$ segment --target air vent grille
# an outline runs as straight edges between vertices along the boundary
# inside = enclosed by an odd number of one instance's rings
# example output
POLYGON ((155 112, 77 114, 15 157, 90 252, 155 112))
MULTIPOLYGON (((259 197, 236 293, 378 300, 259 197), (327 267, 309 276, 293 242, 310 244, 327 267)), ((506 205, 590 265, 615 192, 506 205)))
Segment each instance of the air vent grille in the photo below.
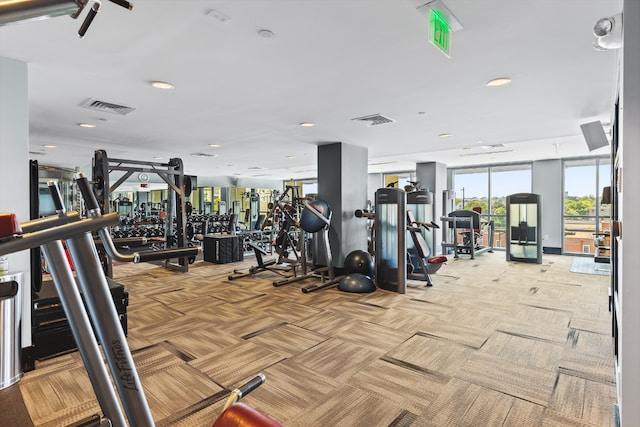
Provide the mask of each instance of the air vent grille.
POLYGON ((483 152, 469 153, 462 154, 459 156, 464 157, 473 156, 488 155, 492 155, 496 154, 505 153, 515 152, 515 150, 511 149, 506 150, 488 151, 483 152))
POLYGON ((130 113, 135 110, 135 108, 111 103, 92 99, 90 99, 81 105, 81 107, 96 111, 114 113, 112 114, 126 115, 130 113))
POLYGON ((395 120, 380 114, 374 114, 370 115, 352 119, 350 120, 359 121, 364 123, 368 123, 368 127, 389 123, 395 122, 395 120))
POLYGON ((199 152, 194 153, 190 154, 191 156, 206 157, 216 157, 218 156, 214 154, 199 152))

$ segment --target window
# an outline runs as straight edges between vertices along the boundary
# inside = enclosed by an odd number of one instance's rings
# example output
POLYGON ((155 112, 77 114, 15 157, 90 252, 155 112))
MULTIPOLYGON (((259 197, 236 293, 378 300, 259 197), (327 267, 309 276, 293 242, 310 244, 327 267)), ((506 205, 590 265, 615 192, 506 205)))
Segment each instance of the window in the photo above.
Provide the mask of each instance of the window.
POLYGON ((606 158, 588 158, 590 159, 568 160, 564 162, 564 253, 578 253, 595 254, 594 236, 609 229, 609 219, 610 215, 608 207, 600 205, 600 197, 603 187, 610 185, 610 160, 606 158))
MULTIPOLYGON (((506 213, 505 206, 506 196, 517 193, 531 193, 531 164, 526 164, 516 164, 454 170, 454 187, 456 196, 454 209, 467 209, 480 208, 485 219, 494 221, 494 248, 505 248, 505 231, 506 213)), ((487 244, 489 236, 484 236, 482 244, 487 244)))

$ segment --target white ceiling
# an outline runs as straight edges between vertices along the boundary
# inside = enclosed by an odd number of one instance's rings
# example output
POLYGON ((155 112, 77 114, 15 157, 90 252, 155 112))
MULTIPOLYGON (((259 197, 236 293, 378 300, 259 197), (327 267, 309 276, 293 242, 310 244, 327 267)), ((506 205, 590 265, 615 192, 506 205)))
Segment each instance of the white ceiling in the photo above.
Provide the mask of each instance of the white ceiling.
MULTIPOLYGON (((579 126, 593 120, 610 121, 615 86, 618 51, 594 51, 592 29, 597 19, 621 12, 621 0, 443 0, 464 27, 453 35, 451 59, 428 43, 428 20, 416 9, 429 0, 238 0, 204 1, 133 0, 132 12, 105 0, 84 40, 76 35, 81 22, 66 16, 0 27, 0 55, 29 63, 30 152, 41 164, 87 168, 96 149, 105 149, 110 157, 148 161, 181 157, 187 173, 202 176, 233 175, 285 179, 315 177, 317 145, 340 142, 367 147, 371 172, 411 170, 417 162, 437 161, 453 166, 590 155, 579 126), (132 107, 136 110, 124 116, 81 108, 90 99, 132 107), (352 118, 378 113, 396 120, 392 123, 370 127, 352 118), (510 76, 512 84, 497 89, 484 86, 489 79, 510 76), (152 79, 174 83, 174 90, 162 91, 149 86, 152 79), (232 19, 223 24, 207 13, 213 8, 232 19), (260 29, 270 29, 276 36, 268 39, 257 34, 260 29), (81 122, 96 124, 94 130, 78 127, 81 122), (314 128, 301 128, 299 122, 316 122, 314 128), (439 138, 441 133, 452 133, 452 138, 439 138), (217 155, 203 158, 193 153, 217 155), (481 148, 501 144, 506 147, 481 148)), ((590 154, 608 153, 606 147, 590 154)))

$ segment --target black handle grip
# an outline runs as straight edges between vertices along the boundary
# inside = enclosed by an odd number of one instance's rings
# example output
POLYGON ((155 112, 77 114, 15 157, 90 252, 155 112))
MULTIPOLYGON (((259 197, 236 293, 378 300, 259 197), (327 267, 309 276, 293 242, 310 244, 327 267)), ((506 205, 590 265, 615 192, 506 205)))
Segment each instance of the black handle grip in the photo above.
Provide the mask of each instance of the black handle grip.
POLYGON ((188 257, 197 256, 199 251, 199 247, 190 247, 188 248, 182 248, 163 250, 144 252, 139 253, 139 262, 155 261, 160 260, 176 258, 188 257))
POLYGON ((47 184, 49 188, 53 201, 57 213, 64 213, 66 209, 58 186, 56 181, 48 181, 47 184))
POLYGON ((97 201, 86 176, 82 173, 75 174, 75 180, 79 190, 84 200, 87 211, 96 211, 100 212, 99 209, 100 209, 97 201))
POLYGON ((94 4, 87 14, 79 30, 78 29, 78 34, 80 38, 84 37, 85 34, 89 27, 93 21, 99 10, 100 4, 98 3, 94 3, 94 4))
POLYGON ((358 218, 374 219, 375 218, 375 214, 374 213, 359 209, 358 209, 354 212, 354 216, 358 218))
POLYGON ((249 393, 254 390, 265 382, 265 376, 260 373, 243 384, 238 387, 237 389, 239 393, 239 397, 245 396, 249 393))
POLYGON ((131 10, 133 9, 133 5, 129 2, 125 0, 109 0, 112 2, 129 10, 131 10))

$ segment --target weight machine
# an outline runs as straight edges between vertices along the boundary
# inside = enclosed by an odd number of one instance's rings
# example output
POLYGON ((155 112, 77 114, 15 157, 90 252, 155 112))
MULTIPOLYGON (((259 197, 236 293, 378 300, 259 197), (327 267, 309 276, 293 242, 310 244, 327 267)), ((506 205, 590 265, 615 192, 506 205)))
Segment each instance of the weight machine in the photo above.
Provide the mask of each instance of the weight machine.
MULTIPOLYGON (((187 203, 186 198, 190 196, 192 183, 190 177, 184 175, 183 161, 178 158, 173 158, 167 163, 150 162, 108 158, 106 151, 102 150, 97 150, 94 155, 93 164, 93 191, 99 207, 105 214, 111 211, 110 200, 109 196, 122 184, 135 173, 152 173, 157 175, 168 184, 169 192, 168 203, 165 222, 165 248, 189 248, 189 242, 187 230, 187 203), (110 173, 119 171, 124 172, 114 183, 110 185, 110 173)), ((169 269, 187 272, 189 264, 194 261, 197 253, 197 247, 178 258, 178 263, 172 263, 170 258, 155 258, 163 261, 163 265, 169 269)), ((112 278, 112 260, 100 249, 99 254, 106 275, 112 278)))
MULTIPOLYGON (((117 212, 102 214, 88 181, 83 174, 77 174, 76 183, 85 200, 88 218, 82 219, 77 212, 66 213, 57 185, 52 181, 48 184, 54 196, 57 215, 37 219, 18 224, 14 214, 0 214, 0 256, 40 246, 50 266, 53 279, 97 399, 105 419, 99 425, 104 426, 125 427, 129 425, 139 427, 152 427, 154 423, 126 338, 110 295, 107 280, 99 260, 91 232, 99 234, 109 257, 125 262, 142 262, 156 259, 160 255, 166 257, 182 257, 184 248, 128 255, 117 253, 108 228, 120 222, 117 212), (77 275, 77 285, 62 244, 61 239, 65 241, 77 275)), ((226 408, 214 425, 219 427, 232 425, 227 418, 235 416, 240 425, 251 426, 281 426, 276 422, 254 410, 244 411, 246 405, 234 406, 237 399, 263 383, 265 377, 260 374, 247 382, 243 387, 232 392, 226 408)))
POLYGON ((443 228, 448 228, 450 241, 442 241, 443 252, 447 248, 453 248, 454 254, 454 258, 459 258, 459 254, 469 254, 472 260, 475 256, 485 252, 493 252, 494 226, 493 220, 487 221, 481 219, 480 212, 462 209, 450 212, 447 216, 440 217, 443 223, 443 228), (480 242, 485 233, 488 233, 488 245, 482 246, 480 242))

